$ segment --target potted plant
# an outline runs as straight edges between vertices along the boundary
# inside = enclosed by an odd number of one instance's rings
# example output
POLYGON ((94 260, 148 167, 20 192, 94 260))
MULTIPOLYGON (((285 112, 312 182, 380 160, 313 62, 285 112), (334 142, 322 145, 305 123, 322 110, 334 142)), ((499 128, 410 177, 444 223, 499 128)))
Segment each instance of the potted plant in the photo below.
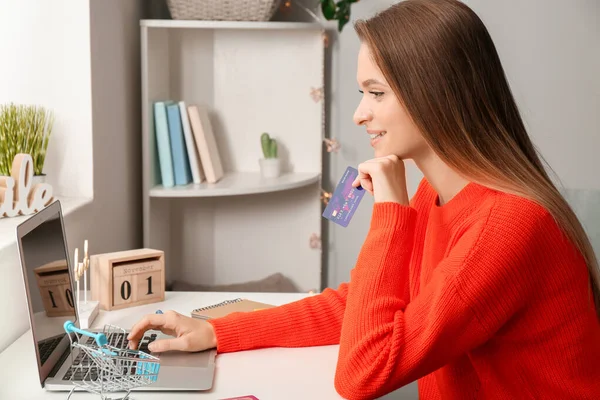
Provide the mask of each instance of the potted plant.
POLYGON ((15 155, 23 152, 32 156, 34 173, 33 184, 45 181, 43 170, 49 139, 52 131, 54 119, 53 113, 40 106, 28 105, 16 105, 11 103, 7 105, 0 105, 0 176, 10 176, 12 165, 15 155))
POLYGON ((264 158, 259 159, 260 169, 262 177, 267 178, 274 178, 279 177, 281 172, 280 161, 278 157, 277 150, 277 143, 275 138, 271 138, 269 134, 265 132, 261 136, 261 145, 264 158))
POLYGON ((351 5, 359 0, 319 0, 321 5, 321 9, 322 13, 326 20, 338 20, 338 31, 341 32, 344 26, 348 23, 350 19, 351 9, 351 5))

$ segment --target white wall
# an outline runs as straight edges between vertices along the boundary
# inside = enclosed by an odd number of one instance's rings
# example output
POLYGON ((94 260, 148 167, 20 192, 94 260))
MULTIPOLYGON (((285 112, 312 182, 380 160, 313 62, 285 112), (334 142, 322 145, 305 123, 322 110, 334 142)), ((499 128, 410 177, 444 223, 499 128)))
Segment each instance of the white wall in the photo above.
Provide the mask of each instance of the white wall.
POLYGON ((90 45, 89 38, 90 25, 89 16, 89 1, 63 0, 52 1, 28 0, 0 0, 0 65, 0 103, 34 104, 46 107, 55 112, 56 120, 49 144, 44 171, 56 194, 65 196, 84 197, 93 197, 92 160, 92 150, 90 45))
MULTIPOLYGON (((141 176, 139 23, 143 10, 142 0, 0 0, 0 54, 10 54, 17 49, 24 59, 16 60, 17 67, 3 59, 0 63, 0 101, 36 101, 56 110, 57 122, 46 169, 50 182, 61 195, 94 196, 92 203, 65 217, 69 250, 82 246, 85 239, 90 240, 90 253, 100 253, 141 247, 141 176), (68 161, 85 158, 75 163, 68 161)), ((16 244, 0 250, 0 310, 4 321, 9 321, 0 332, 0 351, 29 328, 29 323, 16 244)))
POLYGON ((518 103, 533 140, 561 180, 567 187, 600 189, 600 181, 596 172, 600 170, 600 160, 597 156, 600 143, 600 3, 596 0, 578 0, 566 2, 559 0, 531 0, 527 1, 511 0, 498 1, 468 0, 467 4, 478 13, 488 28, 496 45, 518 103))

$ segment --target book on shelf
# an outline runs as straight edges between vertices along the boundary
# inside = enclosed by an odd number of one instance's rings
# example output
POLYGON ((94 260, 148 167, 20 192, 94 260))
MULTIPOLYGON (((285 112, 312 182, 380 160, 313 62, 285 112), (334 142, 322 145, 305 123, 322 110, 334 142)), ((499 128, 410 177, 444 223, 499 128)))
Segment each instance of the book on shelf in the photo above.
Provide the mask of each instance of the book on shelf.
POLYGON ((174 187, 174 179, 173 164, 171 154, 171 148, 169 130, 167 116, 167 109, 166 109, 168 102, 160 101, 154 103, 154 112, 155 130, 157 153, 159 161, 160 173, 162 185, 165 187, 174 187))
POLYGON ((195 184, 198 184, 202 182, 206 179, 201 165, 197 147, 192 133, 188 115, 187 106, 183 100, 178 103, 180 112, 181 120, 189 162, 192 175, 192 179, 195 184))
POLYGON ((215 183, 222 179, 224 173, 212 126, 208 112, 207 107, 203 105, 191 105, 187 107, 190 124, 192 129, 200 157, 201 163, 208 183, 215 183))
POLYGON ((167 105, 167 116, 169 128, 171 148, 171 152, 174 170, 175 185, 184 185, 188 184, 192 181, 187 149, 182 128, 181 114, 180 113, 179 105, 175 103, 171 103, 167 105))
POLYGON ((216 183, 224 176, 224 172, 207 108, 203 105, 188 105, 183 101, 165 100, 154 102, 154 114, 158 167, 161 182, 164 187, 172 187, 178 185, 186 185, 192 182, 198 184, 204 181, 211 183, 216 183))

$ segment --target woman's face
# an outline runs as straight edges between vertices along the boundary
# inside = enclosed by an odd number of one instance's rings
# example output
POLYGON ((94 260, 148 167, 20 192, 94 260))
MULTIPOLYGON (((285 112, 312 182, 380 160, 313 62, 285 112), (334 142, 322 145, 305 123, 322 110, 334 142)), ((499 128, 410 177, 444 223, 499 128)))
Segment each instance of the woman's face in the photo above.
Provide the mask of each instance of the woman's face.
POLYGON ((386 81, 378 67, 372 59, 369 48, 363 43, 360 48, 358 57, 357 78, 358 84, 363 97, 354 114, 354 122, 358 125, 364 125, 370 137, 370 143, 375 152, 375 157, 382 157, 394 154, 403 159, 413 158, 428 147, 424 139, 408 114, 386 81))

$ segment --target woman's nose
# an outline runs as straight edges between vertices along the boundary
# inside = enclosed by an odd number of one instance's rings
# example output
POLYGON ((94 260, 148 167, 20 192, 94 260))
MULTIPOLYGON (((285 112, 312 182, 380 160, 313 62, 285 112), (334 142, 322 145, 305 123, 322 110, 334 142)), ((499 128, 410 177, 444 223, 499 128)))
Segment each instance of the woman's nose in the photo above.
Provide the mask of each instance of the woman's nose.
POLYGON ((372 119, 372 114, 370 111, 359 105, 359 106, 356 110, 353 117, 354 122, 359 126, 364 124, 372 119))

